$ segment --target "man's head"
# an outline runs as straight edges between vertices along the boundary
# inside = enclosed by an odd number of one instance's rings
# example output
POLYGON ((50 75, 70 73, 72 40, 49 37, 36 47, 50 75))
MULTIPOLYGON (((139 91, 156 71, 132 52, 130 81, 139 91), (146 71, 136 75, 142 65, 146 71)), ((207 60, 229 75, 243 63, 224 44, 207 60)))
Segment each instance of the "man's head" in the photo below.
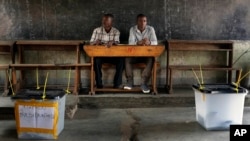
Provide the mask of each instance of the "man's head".
POLYGON ((139 29, 145 29, 145 28, 147 24, 147 18, 144 14, 140 14, 138 15, 137 16, 137 25, 139 29))
POLYGON ((113 20, 114 16, 111 14, 104 14, 102 20, 102 26, 103 24, 104 28, 108 28, 112 27, 113 20))

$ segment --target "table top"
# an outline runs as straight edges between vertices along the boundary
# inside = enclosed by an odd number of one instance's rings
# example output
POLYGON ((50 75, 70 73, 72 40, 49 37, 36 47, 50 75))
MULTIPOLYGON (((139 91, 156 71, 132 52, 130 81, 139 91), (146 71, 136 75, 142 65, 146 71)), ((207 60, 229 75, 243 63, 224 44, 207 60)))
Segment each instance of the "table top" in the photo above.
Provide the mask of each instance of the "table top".
POLYGON ((165 49, 165 46, 163 45, 156 45, 146 46, 128 45, 120 45, 108 47, 100 45, 96 46, 97 45, 86 45, 83 47, 88 56, 93 57, 157 57, 161 55, 165 49))

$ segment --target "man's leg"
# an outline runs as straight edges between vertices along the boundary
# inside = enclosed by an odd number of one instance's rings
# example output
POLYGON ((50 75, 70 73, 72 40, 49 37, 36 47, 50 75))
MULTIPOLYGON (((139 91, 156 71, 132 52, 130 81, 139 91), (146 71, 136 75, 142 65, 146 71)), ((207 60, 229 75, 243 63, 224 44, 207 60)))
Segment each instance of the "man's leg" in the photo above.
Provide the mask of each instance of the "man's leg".
POLYGON ((133 86, 133 70, 132 65, 136 60, 136 58, 128 57, 129 58, 125 58, 125 70, 127 79, 127 83, 124 87, 124 89, 131 90, 133 86))
POLYGON ((114 88, 119 88, 121 86, 122 82, 122 75, 124 67, 124 58, 120 58, 121 57, 117 58, 113 58, 111 59, 115 61, 116 68, 116 72, 114 78, 114 88))
POLYGON ((142 73, 142 78, 141 83, 143 84, 147 84, 149 79, 150 79, 151 74, 153 66, 154 60, 154 58, 150 58, 152 57, 148 58, 145 58, 146 67, 144 69, 142 73))
POLYGON ((141 88, 144 93, 149 93, 150 91, 147 85, 149 79, 151 75, 152 70, 154 61, 154 58, 150 57, 151 58, 145 58, 146 66, 143 71, 142 73, 141 88))
POLYGON ((133 85, 133 70, 132 66, 133 62, 133 58, 134 60, 135 58, 128 57, 130 58, 125 58, 125 69, 127 80, 127 82, 133 85))
POLYGON ((97 57, 95 58, 94 59, 94 66, 95 76, 96 84, 97 88, 103 88, 102 79, 102 68, 103 58, 97 57))

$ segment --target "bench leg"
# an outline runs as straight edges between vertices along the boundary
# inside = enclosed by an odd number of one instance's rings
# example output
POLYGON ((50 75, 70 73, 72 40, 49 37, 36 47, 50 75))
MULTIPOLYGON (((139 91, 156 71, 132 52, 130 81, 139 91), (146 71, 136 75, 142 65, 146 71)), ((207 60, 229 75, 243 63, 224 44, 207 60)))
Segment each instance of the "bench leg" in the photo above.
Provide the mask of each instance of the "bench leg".
POLYGON ((229 70, 228 73, 228 78, 227 82, 228 84, 232 83, 232 70, 229 70))
POLYGON ((240 70, 236 70, 236 73, 235 82, 237 82, 239 77, 240 70))
POLYGON ((9 78, 8 70, 5 70, 6 75, 5 80, 4 89, 3 96, 7 96, 8 94, 9 78))
POLYGON ((74 81, 75 85, 74 83, 74 89, 73 93, 76 94, 78 94, 79 84, 80 76, 79 72, 79 68, 77 66, 75 69, 75 83, 74 81))
MULTIPOLYGON (((78 91, 80 87, 80 81, 81 77, 79 67, 76 67, 75 70, 75 80, 74 93, 77 94, 78 94, 78 91)), ((80 62, 80 47, 78 44, 76 47, 76 60, 77 58, 76 64, 79 64, 80 62)))
MULTIPOLYGON (((19 70, 20 74, 19 81, 17 85, 16 91, 17 91, 26 84, 23 84, 26 82, 24 80, 25 76, 24 72, 21 68, 21 70, 19 70)), ((19 64, 22 64, 24 62, 23 57, 24 52, 23 47, 22 45, 17 46, 19 47, 18 52, 19 50, 19 58, 18 61, 19 59, 19 64)))
POLYGON ((16 87, 17 83, 16 72, 16 70, 12 68, 12 83, 14 92, 16 92, 17 88, 17 85, 16 87))

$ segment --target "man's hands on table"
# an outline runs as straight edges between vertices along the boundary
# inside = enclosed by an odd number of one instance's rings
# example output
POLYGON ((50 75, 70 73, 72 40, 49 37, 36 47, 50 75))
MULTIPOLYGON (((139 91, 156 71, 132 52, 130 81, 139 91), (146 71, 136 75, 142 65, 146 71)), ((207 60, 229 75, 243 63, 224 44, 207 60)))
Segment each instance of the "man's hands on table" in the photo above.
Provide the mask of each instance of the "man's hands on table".
POLYGON ((142 39, 142 40, 137 42, 137 45, 150 45, 151 43, 148 38, 146 38, 142 39))
POLYGON ((104 45, 109 48, 110 47, 113 45, 117 45, 118 43, 118 42, 111 40, 113 41, 109 41, 106 43, 104 43, 99 40, 96 40, 96 41, 89 44, 94 45, 104 45))

